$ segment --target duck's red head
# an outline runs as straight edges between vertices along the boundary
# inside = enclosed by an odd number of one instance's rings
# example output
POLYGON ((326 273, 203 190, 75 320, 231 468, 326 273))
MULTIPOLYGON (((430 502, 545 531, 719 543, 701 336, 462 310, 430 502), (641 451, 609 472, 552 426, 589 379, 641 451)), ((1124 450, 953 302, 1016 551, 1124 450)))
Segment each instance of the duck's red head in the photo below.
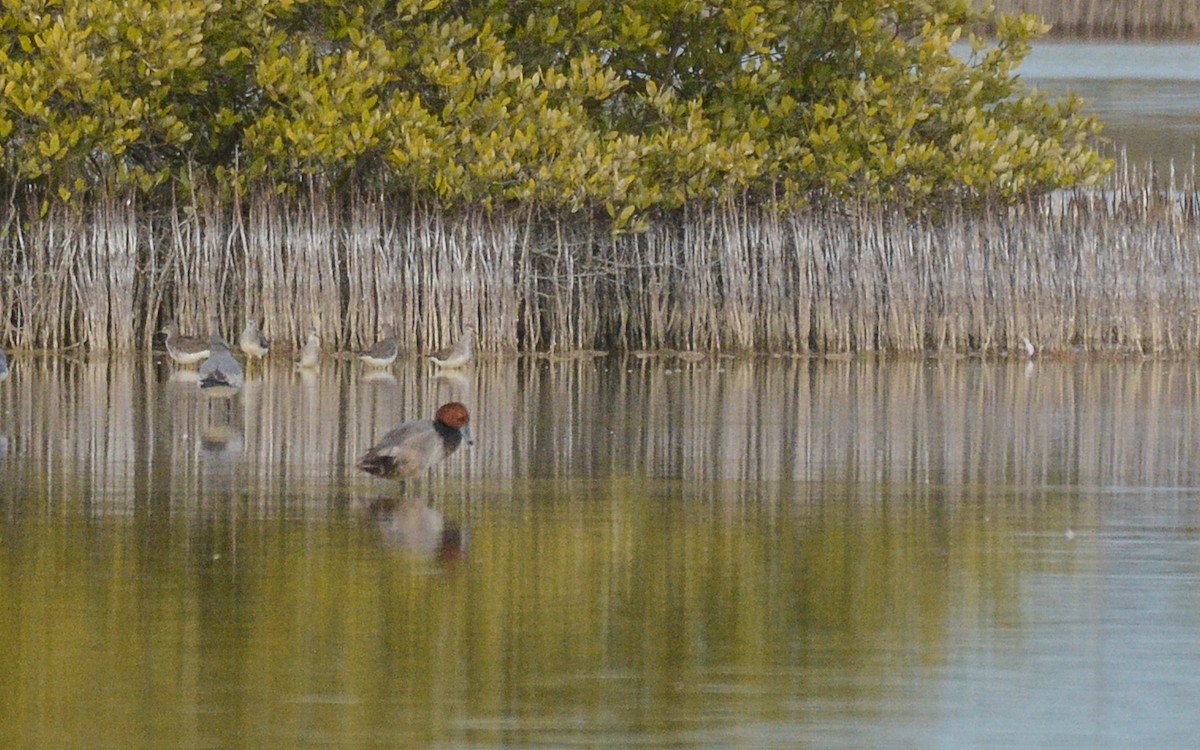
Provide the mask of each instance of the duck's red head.
POLYGON ((451 428, 458 430, 462 430, 469 422, 469 414, 467 409, 461 402, 450 402, 440 406, 435 415, 435 420, 451 428))

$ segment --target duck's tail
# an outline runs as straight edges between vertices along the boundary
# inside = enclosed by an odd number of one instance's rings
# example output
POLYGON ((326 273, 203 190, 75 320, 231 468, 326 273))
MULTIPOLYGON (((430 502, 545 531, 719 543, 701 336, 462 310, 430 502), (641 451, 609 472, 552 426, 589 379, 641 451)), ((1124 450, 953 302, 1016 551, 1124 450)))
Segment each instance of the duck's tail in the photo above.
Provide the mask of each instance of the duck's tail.
POLYGON ((369 474, 380 477, 389 478, 396 476, 398 464, 394 457, 377 453, 373 449, 366 452, 359 460, 356 465, 357 468, 369 474))

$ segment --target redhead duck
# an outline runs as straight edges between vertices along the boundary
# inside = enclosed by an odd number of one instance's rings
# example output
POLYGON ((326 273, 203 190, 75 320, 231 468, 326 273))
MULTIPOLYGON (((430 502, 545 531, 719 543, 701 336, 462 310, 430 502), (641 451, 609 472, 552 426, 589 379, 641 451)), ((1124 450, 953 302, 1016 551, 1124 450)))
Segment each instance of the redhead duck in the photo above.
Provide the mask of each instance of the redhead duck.
POLYGON ((469 445, 474 443, 468 426, 469 415, 465 406, 459 402, 449 402, 440 407, 432 420, 426 419, 407 422, 391 430, 375 445, 366 451, 356 464, 358 468, 373 475, 386 478, 405 479, 416 475, 454 452, 464 439, 469 445))

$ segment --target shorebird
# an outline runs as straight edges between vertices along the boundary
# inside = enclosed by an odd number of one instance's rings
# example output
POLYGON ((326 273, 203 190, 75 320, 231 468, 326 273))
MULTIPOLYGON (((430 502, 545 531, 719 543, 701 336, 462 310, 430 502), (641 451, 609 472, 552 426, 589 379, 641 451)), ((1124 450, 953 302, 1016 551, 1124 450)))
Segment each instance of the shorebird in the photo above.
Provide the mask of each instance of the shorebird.
POLYGON ((308 369, 317 367, 319 363, 321 350, 320 337, 314 326, 309 332, 306 342, 300 351, 296 361, 298 367, 308 369))
POLYGON ((469 416, 466 406, 459 402, 450 402, 440 406, 433 418, 406 422, 388 432, 381 440, 365 452, 357 463, 357 468, 376 476, 400 480, 411 477, 429 468, 455 451, 464 439, 469 445, 474 443, 468 426, 469 416))
POLYGON ((370 367, 379 368, 385 368, 390 366, 396 358, 398 353, 398 342, 392 326, 388 326, 383 329, 384 337, 378 341, 369 349, 359 353, 358 358, 370 367))
POLYGON ((242 368, 233 356, 228 344, 219 333, 218 322, 214 317, 208 345, 210 354, 199 366, 199 387, 214 396, 226 396, 237 392, 245 384, 242 368))
POLYGON ((440 367, 450 369, 460 368, 470 363, 473 357, 474 327, 468 325, 463 335, 457 342, 428 356, 432 361, 440 367))
POLYGON ((261 359, 268 353, 270 342, 263 334, 259 328, 256 319, 252 317, 248 319, 246 325, 239 338, 239 347, 247 357, 261 359))
POLYGON ((160 331, 166 334, 165 345, 170 358, 178 364, 189 365, 202 361, 210 355, 208 343, 202 337, 181 335, 177 331, 176 323, 173 319, 160 331))

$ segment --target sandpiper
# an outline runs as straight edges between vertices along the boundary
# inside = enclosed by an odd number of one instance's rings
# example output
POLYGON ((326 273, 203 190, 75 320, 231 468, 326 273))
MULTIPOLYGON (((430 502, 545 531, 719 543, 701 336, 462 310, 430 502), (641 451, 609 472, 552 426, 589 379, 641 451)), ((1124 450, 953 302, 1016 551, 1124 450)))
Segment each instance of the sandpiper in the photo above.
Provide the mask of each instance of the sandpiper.
POLYGON ((468 326, 463 335, 457 342, 428 356, 432 361, 440 367, 450 369, 460 368, 470 363, 473 357, 474 331, 474 326, 468 326))
POLYGON ((398 342, 392 326, 386 326, 383 331, 384 337, 378 341, 368 350, 363 351, 358 354, 358 358, 370 367, 379 368, 389 367, 396 359, 398 352, 398 342))
POLYGON ((168 353, 172 360, 179 364, 188 365, 194 364, 207 358, 210 353, 208 343, 202 337, 182 335, 178 334, 176 324, 173 319, 160 331, 166 334, 165 344, 168 353))
POLYGON ((309 332, 306 342, 300 351, 296 361, 300 368, 310 369, 318 366, 320 359, 321 347, 319 335, 314 326, 309 332))
POLYGON ((239 338, 239 347, 248 357, 262 359, 269 351, 270 342, 263 334, 259 328, 256 319, 252 317, 247 320, 246 325, 239 338))

